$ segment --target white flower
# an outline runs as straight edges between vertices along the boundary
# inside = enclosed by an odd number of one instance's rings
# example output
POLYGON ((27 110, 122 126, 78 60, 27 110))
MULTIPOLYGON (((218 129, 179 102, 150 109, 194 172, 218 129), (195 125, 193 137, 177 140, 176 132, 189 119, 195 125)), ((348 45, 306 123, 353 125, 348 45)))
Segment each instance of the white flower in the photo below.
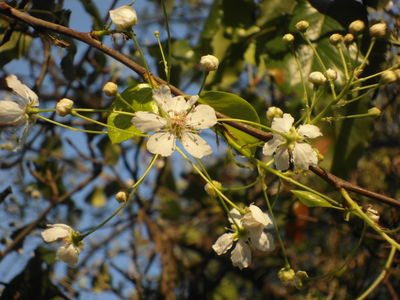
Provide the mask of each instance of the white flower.
POLYGON ((219 65, 219 62, 218 58, 212 55, 204 55, 206 56, 202 56, 200 62, 200 66, 207 71, 215 71, 217 70, 219 65))
POLYGON ((202 105, 194 106, 199 96, 192 96, 187 102, 183 96, 172 97, 169 87, 165 85, 159 89, 153 91, 153 99, 164 114, 164 117, 151 112, 141 111, 136 112, 135 116, 131 122, 140 130, 144 132, 158 131, 150 137, 147 143, 147 148, 149 152, 163 156, 170 156, 175 149, 176 139, 179 139, 188 153, 197 158, 201 158, 212 153, 212 150, 209 144, 197 134, 197 130, 207 129, 216 124, 217 120, 214 109, 208 105, 202 105))
POLYGON ((56 259, 62 261, 66 263, 70 266, 73 266, 77 263, 81 245, 84 244, 76 239, 79 237, 79 233, 74 231, 70 226, 63 224, 54 224, 52 225, 47 225, 48 229, 42 231, 41 235, 44 241, 48 243, 55 242, 61 239, 64 243, 64 245, 60 247, 57 251, 56 255, 56 259))
POLYGON ((263 154, 270 158, 273 156, 276 168, 280 170, 287 170, 290 166, 290 162, 292 162, 295 170, 302 169, 307 170, 311 166, 317 165, 318 161, 317 153, 313 149, 305 140, 308 138, 312 139, 322 135, 318 127, 310 124, 300 125, 297 129, 292 126, 294 121, 293 117, 289 114, 285 113, 282 117, 278 117, 274 118, 271 127, 274 131, 278 132, 273 135, 273 138, 266 143, 263 148, 263 154))
POLYGON ((29 88, 25 85, 21 83, 15 75, 10 75, 5 78, 8 87, 12 89, 15 94, 19 96, 18 101, 0 100, 0 125, 7 126, 16 126, 25 124, 28 119, 28 116, 26 112, 27 108, 32 107, 36 107, 39 105, 38 96, 29 88))
POLYGON ((117 31, 118 30, 123 30, 128 29, 133 26, 137 24, 137 15, 135 10, 131 7, 127 5, 124 5, 120 7, 109 11, 110 17, 112 21, 116 26, 117 31))
POLYGON ((230 211, 230 220, 233 233, 225 233, 219 237, 212 247, 215 252, 219 255, 226 253, 233 245, 235 241, 236 245, 231 254, 231 258, 233 265, 239 267, 240 269, 248 267, 251 262, 251 246, 261 251, 271 251, 274 247, 272 235, 264 232, 264 229, 271 225, 272 222, 268 214, 262 212, 261 209, 254 205, 250 205, 245 214, 241 215, 238 210, 234 209, 230 211))
MULTIPOLYGON (((30 121, 35 119, 31 109, 39 106, 38 96, 29 88, 25 85, 21 83, 15 75, 10 75, 5 78, 8 87, 12 89, 13 91, 18 97, 17 101, 0 100, 0 126, 10 126, 17 127, 25 125, 25 127, 21 136, 18 140, 18 145, 12 147, 14 151, 18 150, 24 142, 28 134, 30 126, 29 120, 30 121)), ((8 129, 13 133, 20 128, 16 128, 12 129, 8 129)))

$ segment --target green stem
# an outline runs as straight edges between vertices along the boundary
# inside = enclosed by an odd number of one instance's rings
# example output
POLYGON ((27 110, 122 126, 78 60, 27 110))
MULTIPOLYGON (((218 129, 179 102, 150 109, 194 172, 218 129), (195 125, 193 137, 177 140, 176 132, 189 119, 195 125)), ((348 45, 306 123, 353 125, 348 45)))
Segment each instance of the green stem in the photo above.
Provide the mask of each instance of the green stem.
POLYGON ((77 131, 81 132, 97 134, 107 134, 107 132, 101 131, 88 130, 80 129, 63 124, 53 120, 47 118, 40 115, 37 115, 37 117, 47 122, 51 123, 55 125, 69 129, 73 131, 77 131))
POLYGON ((179 147, 176 147, 176 149, 187 162, 189 162, 189 163, 204 180, 206 182, 210 184, 210 185, 216 192, 221 198, 234 208, 238 210, 241 214, 244 214, 244 210, 242 209, 234 203, 221 192, 213 183, 206 175, 204 175, 202 171, 188 158, 179 147))
MULTIPOLYGON (((170 81, 171 62, 172 51, 171 48, 171 36, 169 24, 168 17, 165 4, 165 0, 161 0, 163 9, 163 12, 166 24, 167 35, 168 41, 167 40, 168 54, 168 59, 167 64, 168 68, 166 74, 168 84, 170 81)), ((165 60, 164 56, 163 54, 163 59, 165 60)))
POLYGON ((154 87, 152 77, 150 73, 150 70, 148 64, 141 47, 136 38, 136 36, 133 30, 132 30, 128 33, 130 34, 130 38, 134 41, 135 45, 137 48, 141 57, 147 73, 148 81, 153 89, 154 87))
POLYGON ((261 181, 262 183, 263 194, 266 202, 268 211, 273 223, 274 228, 276 232, 280 246, 282 250, 282 254, 284 258, 285 263, 285 267, 286 269, 290 269, 291 267, 287 254, 285 246, 281 237, 278 225, 275 218, 269 198, 267 192, 267 186, 264 179, 265 176, 260 172, 260 169, 258 165, 258 172, 262 179, 261 181))
POLYGON ((122 204, 120 206, 114 213, 101 223, 86 233, 81 235, 78 240, 82 240, 89 235, 96 231, 107 223, 123 209, 128 203, 136 190, 143 181, 153 166, 159 155, 155 155, 149 164, 146 170, 140 179, 132 186, 132 190, 127 200, 122 204))
POLYGON ((396 251, 396 247, 392 246, 387 260, 385 264, 384 268, 379 275, 367 290, 362 293, 357 299, 358 300, 362 300, 367 298, 378 286, 384 279, 388 272, 388 271, 392 264, 396 251))
POLYGON ((380 229, 380 227, 365 214, 359 206, 349 195, 345 189, 341 188, 340 191, 342 195, 346 201, 349 205, 350 209, 351 209, 356 212, 358 216, 362 219, 375 231, 393 247, 394 247, 398 250, 400 250, 400 244, 398 243, 380 229))
POLYGON ((207 77, 208 77, 209 71, 205 71, 202 81, 199 91, 198 90, 198 95, 200 95, 205 85, 207 77))
POLYGON ((157 30, 154 34, 157 40, 158 44, 161 54, 164 66, 164 70, 167 80, 168 84, 169 82, 170 77, 169 70, 169 65, 165 57, 162 45, 160 40, 158 31, 157 30))

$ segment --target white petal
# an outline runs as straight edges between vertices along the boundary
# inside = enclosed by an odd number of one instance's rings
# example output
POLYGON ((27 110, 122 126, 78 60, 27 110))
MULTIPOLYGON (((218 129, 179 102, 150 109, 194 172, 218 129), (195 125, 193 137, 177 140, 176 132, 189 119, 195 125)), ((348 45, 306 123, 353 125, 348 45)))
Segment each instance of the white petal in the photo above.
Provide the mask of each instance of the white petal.
POLYGON ((212 246, 213 250, 219 255, 221 255, 225 253, 232 247, 233 241, 233 233, 224 233, 224 234, 220 236, 217 240, 212 246))
POLYGON ((289 114, 285 113, 282 117, 275 117, 272 122, 271 128, 279 132, 286 133, 288 133, 293 124, 294 120, 294 118, 289 114))
POLYGON ((293 154, 294 165, 295 169, 301 169, 306 170, 308 169, 310 165, 315 167, 318 163, 318 159, 317 154, 309 144, 305 143, 296 143, 294 147, 293 154))
POLYGON ((199 97, 198 95, 194 95, 196 96, 191 96, 187 102, 188 106, 191 107, 198 101, 199 97))
POLYGON ((62 246, 57 250, 56 255, 56 260, 62 261, 66 263, 70 266, 74 266, 77 263, 80 250, 72 244, 68 244, 70 245, 62 246))
POLYGON ((6 77, 6 82, 8 87, 12 89, 14 92, 25 100, 25 102, 29 102, 32 106, 37 106, 39 105, 38 96, 28 87, 19 81, 17 77, 14 75, 10 75, 6 77))
POLYGON ((143 132, 156 131, 162 128, 167 124, 167 120, 156 114, 151 112, 141 111, 139 111, 135 113, 135 117, 132 118, 132 122, 134 125, 136 127, 143 132))
POLYGON ((164 111, 172 118, 178 117, 183 115, 192 107, 188 105, 188 104, 183 96, 178 96, 170 99, 167 106, 167 110, 164 111))
POLYGON ((170 102, 172 98, 170 89, 167 85, 163 85, 158 89, 154 89, 153 92, 153 100, 157 103, 158 107, 162 109, 165 112, 167 112, 169 108, 169 102, 170 102))
POLYGON ((0 125, 22 125, 25 121, 26 117, 25 116, 25 109, 15 102, 13 101, 4 100, 0 101, 0 125))
POLYGON ((152 135, 149 139, 147 143, 147 147, 148 151, 154 154, 159 154, 162 156, 170 156, 175 149, 175 144, 176 138, 172 133, 168 132, 165 132, 161 133, 156 133, 152 135))
POLYGON ((317 126, 309 124, 304 124, 306 125, 300 125, 297 130, 298 134, 312 139, 322 135, 321 131, 320 130, 317 126))
POLYGON ((234 249, 231 253, 231 258, 233 265, 239 267, 240 269, 247 268, 251 261, 251 251, 248 245, 243 241, 239 240, 236 245, 234 249))
POLYGON ((276 134, 275 134, 272 139, 265 143, 263 147, 263 154, 266 156, 272 156, 273 154, 281 143, 283 142, 283 138, 280 136, 276 134))
POLYGON ((282 170, 287 170, 289 167, 289 153, 287 148, 282 146, 278 148, 274 156, 275 161, 275 165, 277 169, 282 170))
POLYGON ((272 251, 274 248, 274 244, 272 235, 268 233, 266 233, 262 231, 250 231, 250 240, 252 245, 256 248, 261 251, 272 251))
POLYGON ((192 155, 192 156, 200 159, 201 158, 212 153, 212 149, 210 145, 202 138, 199 135, 188 132, 183 132, 181 138, 181 142, 188 153, 192 155))
POLYGON ((193 129, 207 129, 213 126, 217 123, 217 117, 216 119, 215 111, 211 106, 207 105, 198 105, 187 115, 186 122, 186 126, 187 126, 193 129))
POLYGON ((62 239, 68 237, 73 231, 73 230, 70 226, 63 224, 55 224, 46 226, 50 228, 48 228, 41 232, 41 235, 44 241, 50 243, 48 242, 53 242, 59 239, 62 239))
POLYGON ((252 218, 257 222, 265 227, 266 227, 271 224, 272 224, 272 222, 268 214, 264 213, 258 206, 252 204, 249 207, 252 218))
POLYGON ((243 217, 240 213, 236 208, 232 208, 230 211, 229 218, 230 223, 233 224, 237 224, 238 226, 242 226, 242 221, 241 221, 243 217))

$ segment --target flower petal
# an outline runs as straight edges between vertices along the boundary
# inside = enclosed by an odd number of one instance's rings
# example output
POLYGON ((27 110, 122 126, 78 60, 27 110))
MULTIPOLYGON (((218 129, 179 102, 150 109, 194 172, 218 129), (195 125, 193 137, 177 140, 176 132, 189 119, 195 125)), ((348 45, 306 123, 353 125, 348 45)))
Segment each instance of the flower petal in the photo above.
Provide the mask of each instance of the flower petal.
POLYGON ((63 246, 62 246, 57 250, 56 255, 56 260, 62 261, 66 263, 70 266, 74 266, 77 263, 80 250, 78 248, 71 244, 63 246))
POLYGON ((175 146, 176 138, 172 133, 168 132, 163 132, 161 133, 156 133, 152 135, 149 139, 147 143, 147 150, 150 152, 154 154, 158 154, 165 157, 166 156, 170 156, 175 149, 175 146))
POLYGON ((253 220, 257 223, 259 223, 256 225, 263 225, 263 227, 267 227, 268 225, 272 224, 272 222, 268 214, 264 212, 257 206, 252 204, 252 205, 249 206, 250 212, 251 215, 253 220))
POLYGON ((322 135, 321 131, 320 130, 317 126, 309 124, 304 124, 306 125, 300 125, 297 130, 298 134, 312 139, 322 135))
POLYGON ((282 117, 275 117, 272 122, 271 128, 275 130, 276 131, 284 133, 288 133, 293 124, 294 120, 294 118, 289 114, 285 113, 282 117))
POLYGON ((213 250, 219 255, 221 255, 225 253, 232 247, 233 241, 233 233, 224 233, 224 234, 220 236, 217 240, 212 246, 213 250))
POLYGON ((276 151, 278 147, 282 142, 283 141, 282 137, 278 135, 274 135, 272 139, 265 143, 263 147, 263 154, 266 156, 272 156, 275 151, 276 151))
POLYGON ((287 170, 289 167, 289 152, 287 148, 285 147, 279 147, 276 152, 274 156, 275 161, 275 165, 277 169, 282 170, 287 170))
POLYGON ((23 98, 25 103, 28 103, 33 106, 37 106, 39 105, 38 96, 28 87, 19 81, 17 77, 14 75, 10 75, 5 78, 8 87, 12 89, 14 93, 18 95, 23 98))
POLYGON ((236 245, 234 249, 231 253, 231 258, 233 266, 236 266, 240 268, 240 269, 247 268, 251 261, 251 251, 249 247, 244 241, 240 240, 239 240, 236 245))
POLYGON ((274 248, 274 243, 272 235, 268 233, 262 232, 264 231, 257 231, 253 230, 249 232, 251 244, 257 249, 261 251, 272 251, 274 248))
POLYGON ((240 213, 236 208, 232 208, 229 213, 229 220, 231 224, 237 224, 238 226, 242 226, 242 220, 243 216, 240 213))
POLYGON ((318 163, 318 159, 317 154, 309 144, 305 143, 296 143, 294 147, 293 154, 294 165, 295 169, 299 169, 308 170, 309 166, 316 166, 318 163))
POLYGON ((44 241, 49 243, 52 242, 56 241, 56 240, 65 238, 71 235, 73 231, 73 230, 70 226, 63 224, 54 224, 50 225, 47 225, 48 228, 41 232, 41 235, 44 241))
POLYGON ((134 125, 136 127, 143 132, 156 131, 162 128, 167 124, 167 120, 166 120, 160 116, 154 113, 145 111, 139 111, 135 113, 135 117, 132 118, 132 122, 134 125))
POLYGON ((194 157, 199 158, 199 159, 203 157, 212 153, 212 149, 210 145, 202 138, 199 135, 191 133, 186 131, 187 132, 183 132, 181 137, 181 141, 186 151, 194 157))
POLYGON ((153 92, 153 100, 157 103, 158 107, 162 109, 165 112, 167 112, 169 108, 169 102, 170 102, 172 98, 170 89, 167 85, 163 85, 158 89, 154 89, 153 92))
POLYGON ((215 111, 211 106, 207 105, 198 105, 187 115, 186 122, 186 126, 193 129, 207 129, 213 126, 217 123, 217 119, 215 113, 215 111))
POLYGON ((167 110, 164 111, 172 118, 180 117, 185 114, 192 107, 188 105, 188 104, 183 96, 178 96, 170 99, 167 106, 167 110))
POLYGON ((13 101, 4 100, 0 101, 0 125, 22 125, 25 121, 26 117, 25 116, 25 112, 24 108, 14 101, 13 101))
POLYGON ((190 107, 191 107, 198 101, 199 97, 198 95, 193 95, 195 96, 191 96, 188 100, 187 103, 189 106, 190 107))

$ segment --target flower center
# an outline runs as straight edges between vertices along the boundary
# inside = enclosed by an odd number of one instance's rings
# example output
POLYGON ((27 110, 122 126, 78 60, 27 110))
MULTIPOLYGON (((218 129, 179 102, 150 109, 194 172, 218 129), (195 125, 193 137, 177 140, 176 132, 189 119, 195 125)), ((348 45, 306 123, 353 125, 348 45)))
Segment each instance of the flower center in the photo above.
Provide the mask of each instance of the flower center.
POLYGON ((304 137, 298 134, 296 128, 292 126, 289 131, 289 133, 285 136, 286 140, 286 143, 289 150, 292 151, 296 142, 299 142, 304 140, 304 137))
POLYGON ((178 113, 174 112, 170 114, 168 119, 169 121, 169 126, 171 131, 179 138, 180 138, 182 133, 184 130, 186 126, 186 113, 178 113))

